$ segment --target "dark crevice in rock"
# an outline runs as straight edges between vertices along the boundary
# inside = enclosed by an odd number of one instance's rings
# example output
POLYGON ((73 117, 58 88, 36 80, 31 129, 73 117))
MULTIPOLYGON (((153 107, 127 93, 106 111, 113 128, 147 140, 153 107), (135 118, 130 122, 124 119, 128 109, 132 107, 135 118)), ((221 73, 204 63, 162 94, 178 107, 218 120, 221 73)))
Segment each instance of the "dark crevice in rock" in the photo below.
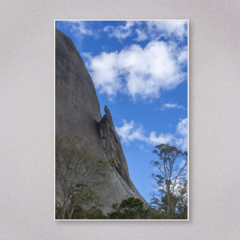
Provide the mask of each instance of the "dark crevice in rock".
POLYGON ((111 114, 107 106, 104 107, 105 113, 101 121, 97 122, 97 126, 100 136, 105 154, 109 159, 114 158, 115 160, 115 166, 119 173, 123 178, 125 182, 130 186, 131 182, 129 175, 128 168, 127 164, 119 138, 114 128, 114 126, 111 114))

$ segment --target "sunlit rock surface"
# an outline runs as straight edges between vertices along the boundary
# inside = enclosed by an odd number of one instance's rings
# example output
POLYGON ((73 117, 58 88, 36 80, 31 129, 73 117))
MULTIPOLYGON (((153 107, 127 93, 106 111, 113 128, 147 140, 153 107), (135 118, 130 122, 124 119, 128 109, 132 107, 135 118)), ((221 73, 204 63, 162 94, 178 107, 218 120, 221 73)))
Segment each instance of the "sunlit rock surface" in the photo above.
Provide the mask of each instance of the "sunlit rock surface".
POLYGON ((114 128, 113 119, 106 105, 104 109, 106 114, 102 117, 100 111, 100 107, 93 82, 85 66, 83 61, 78 52, 71 39, 61 32, 56 29, 55 76, 56 74, 55 82, 55 109, 56 133, 73 137, 77 135, 80 136, 84 135, 85 141, 90 141, 92 147, 97 155, 101 158, 115 158, 115 167, 113 170, 109 169, 106 176, 106 185, 104 190, 98 191, 103 205, 102 209, 104 213, 110 212, 112 203, 120 202, 124 199, 133 196, 141 199, 146 202, 138 192, 131 180, 129 175, 127 163, 123 152, 120 140, 114 128))

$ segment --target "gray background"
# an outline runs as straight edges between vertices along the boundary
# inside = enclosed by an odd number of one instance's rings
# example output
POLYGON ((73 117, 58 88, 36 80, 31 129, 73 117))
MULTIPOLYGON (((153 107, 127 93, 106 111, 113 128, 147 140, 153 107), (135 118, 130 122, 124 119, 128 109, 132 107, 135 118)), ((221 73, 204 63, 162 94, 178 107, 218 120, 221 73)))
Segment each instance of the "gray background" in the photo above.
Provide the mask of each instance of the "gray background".
POLYGON ((240 26, 240 2, 232 0, 228 1, 158 0, 115 1, 111 0, 100 1, 94 0, 63 1, 2 0, 0 7, 0 152, 0 182, 1 186, 0 207, 0 239, 16 239, 21 240, 36 239, 102 239, 106 240, 115 239, 205 239, 238 239, 240 232, 240 184, 238 172, 240 168, 239 149, 240 131, 239 127, 240 117, 239 105, 240 75, 240 26), (190 192, 190 222, 53 222, 54 195, 54 80, 54 19, 75 19, 189 19, 190 23, 190 192))

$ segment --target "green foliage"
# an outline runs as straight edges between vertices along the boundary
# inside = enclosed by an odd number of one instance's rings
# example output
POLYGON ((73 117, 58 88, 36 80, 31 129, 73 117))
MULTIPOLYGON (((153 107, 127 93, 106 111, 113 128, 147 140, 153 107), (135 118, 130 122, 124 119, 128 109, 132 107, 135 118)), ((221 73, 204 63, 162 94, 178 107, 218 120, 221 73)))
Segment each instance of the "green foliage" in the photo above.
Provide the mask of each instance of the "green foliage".
POLYGON ((94 206, 86 210, 83 208, 79 206, 77 206, 74 211, 72 218, 73 219, 107 219, 107 217, 103 214, 102 210, 94 206))
POLYGON ((144 204, 140 199, 131 197, 122 201, 119 205, 118 203, 112 205, 112 207, 113 211, 110 213, 108 213, 107 217, 111 219, 144 219, 148 218, 149 210, 144 208, 144 204))
POLYGON ((56 181, 56 218, 64 219, 65 218, 71 219, 72 218, 84 218, 87 216, 93 216, 96 212, 96 216, 101 215, 98 208, 100 207, 99 201, 99 197, 96 192, 96 189, 103 189, 105 181, 105 173, 109 168, 114 160, 107 160, 98 158, 90 147, 90 144, 83 141, 83 137, 78 136, 71 138, 67 136, 63 137, 56 136, 56 159, 55 163, 56 181))
POLYGON ((164 213, 153 208, 149 208, 148 219, 166 219, 166 215, 164 213))
POLYGON ((115 165, 115 158, 111 158, 113 159, 109 159, 108 162, 113 169, 115 165))
POLYGON ((160 174, 151 174, 157 184, 156 189, 152 194, 152 198, 150 204, 154 210, 153 210, 152 214, 156 217, 175 219, 187 219, 187 192, 187 170, 186 172, 187 165, 187 152, 183 152, 175 147, 167 144, 156 145, 156 149, 152 152, 158 155, 159 160, 155 161, 151 161, 152 165, 158 168, 160 174), (176 160, 179 158, 183 160, 183 161, 181 166, 176 166, 176 160), (158 212, 159 214, 154 213, 154 211, 158 212))

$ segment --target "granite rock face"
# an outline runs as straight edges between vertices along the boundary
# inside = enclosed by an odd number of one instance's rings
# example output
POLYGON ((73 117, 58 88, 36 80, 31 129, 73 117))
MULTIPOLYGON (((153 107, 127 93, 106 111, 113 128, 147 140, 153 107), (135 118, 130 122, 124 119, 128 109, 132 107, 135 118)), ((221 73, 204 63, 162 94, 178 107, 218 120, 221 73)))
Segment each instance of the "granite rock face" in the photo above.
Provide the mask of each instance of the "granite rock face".
POLYGON ((106 176, 107 182, 104 190, 99 191, 101 202, 104 206, 102 209, 104 213, 110 212, 112 203, 120 202, 124 199, 130 197, 136 197, 141 199, 148 205, 139 193, 132 182, 129 175, 127 163, 123 152, 120 140, 114 128, 113 119, 106 105, 104 109, 106 114, 101 118, 100 107, 93 82, 85 66, 83 61, 78 52, 71 39, 56 29, 55 70, 55 109, 56 133, 73 137, 77 135, 80 136, 84 135, 84 140, 90 142, 95 152, 100 158, 115 158, 115 167, 114 171, 108 171, 106 176))

